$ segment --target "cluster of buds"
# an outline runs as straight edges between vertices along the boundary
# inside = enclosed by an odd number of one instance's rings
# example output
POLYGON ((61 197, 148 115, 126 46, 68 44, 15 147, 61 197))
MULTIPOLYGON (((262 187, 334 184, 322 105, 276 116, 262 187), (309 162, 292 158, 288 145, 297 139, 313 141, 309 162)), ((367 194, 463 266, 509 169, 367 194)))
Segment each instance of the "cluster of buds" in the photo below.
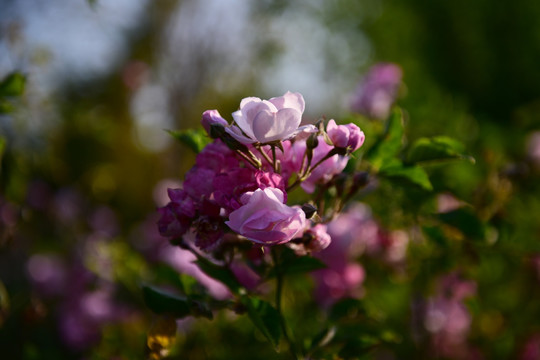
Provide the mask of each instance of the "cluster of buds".
MULTIPOLYGON (((204 111, 202 118, 202 125, 209 136, 214 140, 197 155, 195 166, 186 174, 182 189, 168 189, 170 202, 159 210, 161 217, 158 223, 160 233, 175 243, 185 245, 185 238, 194 238, 195 245, 204 251, 213 251, 226 242, 248 240, 261 246, 288 244, 292 247, 302 246, 308 252, 321 250, 328 246, 331 240, 324 225, 335 215, 330 211, 324 211, 314 200, 303 206, 287 204, 288 196, 293 189, 302 188, 308 195, 335 185, 338 194, 344 198, 359 188, 354 179, 366 183, 363 176, 352 176, 352 181, 345 181, 342 173, 352 153, 361 147, 365 138, 364 134, 356 124, 339 125, 332 119, 325 125, 322 120, 315 125, 301 125, 305 104, 301 94, 288 92, 282 96, 264 100, 251 96, 241 101, 239 110, 232 114, 234 121, 231 125, 215 110, 204 111)), ((339 206, 332 208, 336 212, 340 207, 344 199, 338 199, 339 206)))

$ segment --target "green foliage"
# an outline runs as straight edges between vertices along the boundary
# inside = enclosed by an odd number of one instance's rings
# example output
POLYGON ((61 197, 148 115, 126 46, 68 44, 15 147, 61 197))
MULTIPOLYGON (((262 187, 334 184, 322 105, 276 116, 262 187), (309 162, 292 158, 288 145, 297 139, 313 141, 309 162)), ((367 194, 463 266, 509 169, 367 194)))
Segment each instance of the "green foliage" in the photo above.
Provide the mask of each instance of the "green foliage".
POLYGON ((238 281, 230 269, 226 267, 217 265, 202 256, 198 256, 196 263, 204 273, 213 278, 221 282, 228 287, 230 291, 234 294, 239 294, 244 291, 242 285, 238 281))
POLYGON ((24 91, 26 81, 26 77, 20 73, 14 72, 16 73, 12 73, 3 79, 0 83, 0 97, 17 97, 22 95, 24 91))
POLYGON ((248 316, 256 327, 270 342, 274 348, 277 348, 282 335, 280 324, 280 318, 281 314, 269 303, 263 300, 253 297, 243 296, 241 299, 241 303, 246 307, 248 316))
POLYGON ((209 143, 211 142, 211 140, 202 129, 189 129, 185 130, 166 130, 168 133, 181 143, 189 148, 197 154, 209 143))
POLYGON ((404 181, 408 184, 412 184, 418 186, 423 189, 427 191, 433 190, 433 187, 431 183, 427 174, 423 168, 416 166, 404 166, 400 164, 387 167, 380 170, 379 174, 393 181, 398 182, 404 181))
MULTIPOLYGON (((280 268, 279 270, 282 275, 289 275, 306 273, 327 267, 322 261, 318 259, 311 256, 298 256, 290 249, 284 248, 279 259, 280 263, 280 268)), ((272 268, 268 275, 271 278, 277 275, 276 269, 272 268)))
POLYGON ((167 315, 177 318, 183 318, 188 316, 203 317, 210 319, 214 318, 210 310, 204 303, 188 298, 182 297, 160 290, 147 286, 142 286, 143 297, 146 305, 156 314, 167 315))
POLYGON ((7 144, 6 139, 0 136, 0 172, 1 174, 1 169, 2 159, 4 155, 4 153, 6 149, 7 144))
POLYGON ((486 227, 471 208, 462 207, 455 210, 439 214, 438 216, 441 221, 461 231, 463 235, 473 240, 481 240, 485 239, 486 231, 486 227))
POLYGON ((12 112, 15 109, 10 99, 20 97, 23 93, 25 89, 26 77, 20 73, 15 72, 6 76, 0 83, 0 114, 4 114, 12 112))
POLYGON ((403 119, 403 114, 401 109, 395 108, 388 120, 384 134, 368 151, 365 156, 375 170, 395 165, 396 159, 403 145, 404 128, 403 119))
POLYGON ((414 142, 410 148, 407 155, 407 162, 413 164, 422 164, 420 165, 433 164, 455 160, 467 160, 474 163, 475 159, 465 153, 465 145, 462 143, 456 140, 446 136, 438 136, 431 138, 421 138, 414 142))

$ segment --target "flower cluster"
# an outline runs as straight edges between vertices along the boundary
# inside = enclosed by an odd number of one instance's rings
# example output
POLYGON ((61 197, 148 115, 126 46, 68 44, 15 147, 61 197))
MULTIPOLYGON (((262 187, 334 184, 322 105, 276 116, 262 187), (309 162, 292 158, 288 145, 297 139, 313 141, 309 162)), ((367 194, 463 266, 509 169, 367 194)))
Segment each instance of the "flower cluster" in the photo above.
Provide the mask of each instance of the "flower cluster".
MULTIPOLYGON (((332 211, 323 212, 318 205, 312 202, 302 205, 287 205, 290 192, 299 187, 309 194, 334 186, 349 160, 352 153, 362 146, 365 136, 356 124, 338 125, 334 120, 301 126, 305 103, 302 94, 287 92, 282 96, 264 100, 250 96, 241 101, 239 110, 232 114, 234 121, 231 125, 215 110, 204 111, 202 118, 202 125, 209 136, 214 139, 197 155, 195 165, 186 175, 182 189, 168 189, 169 203, 159 209, 160 217, 158 224, 160 233, 178 244, 185 244, 187 238, 194 238, 195 246, 206 251, 214 251, 227 242, 248 240, 261 246, 287 244, 297 250, 301 248, 308 252, 322 250, 330 244, 330 237, 326 232, 326 224, 333 216, 332 211)), ((339 196, 351 195, 358 187, 353 182, 339 187, 339 196)), ((333 210, 338 210, 340 203, 333 210)))

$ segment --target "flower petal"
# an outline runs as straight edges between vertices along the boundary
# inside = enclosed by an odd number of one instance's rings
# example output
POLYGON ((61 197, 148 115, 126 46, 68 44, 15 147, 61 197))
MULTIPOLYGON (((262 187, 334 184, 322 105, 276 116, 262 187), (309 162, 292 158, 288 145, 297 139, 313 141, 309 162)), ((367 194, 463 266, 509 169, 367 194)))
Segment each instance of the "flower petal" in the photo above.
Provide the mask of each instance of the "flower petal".
POLYGON ((256 140, 249 138, 242 134, 242 132, 239 127, 233 125, 229 127, 225 128, 225 131, 235 139, 241 143, 245 145, 254 143, 256 140))
POLYGON ((258 114, 253 121, 253 131, 257 140, 264 144, 272 141, 288 139, 297 129, 301 119, 301 113, 294 109, 289 108, 279 110, 276 114, 271 114, 265 111, 258 114))
POLYGON ((247 120, 247 119, 243 114, 241 110, 236 111, 232 113, 232 114, 234 121, 241 130, 249 137, 253 139, 255 138, 252 131, 250 122, 249 124, 247 120))
POLYGON ((269 101, 275 105, 277 109, 292 108, 298 111, 302 114, 305 108, 305 102, 303 96, 299 93, 292 93, 288 90, 283 96, 279 97, 271 98, 269 101))

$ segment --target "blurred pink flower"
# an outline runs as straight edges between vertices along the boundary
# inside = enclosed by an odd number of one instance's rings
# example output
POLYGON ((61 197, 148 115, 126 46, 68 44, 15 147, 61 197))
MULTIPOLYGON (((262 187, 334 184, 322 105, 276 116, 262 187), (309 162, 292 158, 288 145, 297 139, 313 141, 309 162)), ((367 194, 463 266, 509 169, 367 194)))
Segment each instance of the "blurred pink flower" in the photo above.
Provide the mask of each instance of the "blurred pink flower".
POLYGON ((540 334, 536 334, 527 339, 527 340, 521 351, 519 359, 522 360, 540 360, 540 334))
POLYGON ((433 297, 429 298, 427 304, 424 316, 424 325, 427 331, 431 334, 432 346, 434 350, 439 356, 451 358, 464 358, 471 350, 467 342, 467 337, 472 321, 471 316, 463 301, 467 297, 474 295, 476 291, 476 283, 461 279, 457 273, 450 273, 439 280, 436 292, 433 297))
POLYGON ((401 82, 402 74, 402 70, 398 65, 390 63, 380 63, 371 67, 364 79, 359 85, 354 94, 351 104, 351 109, 356 112, 363 114, 369 117, 380 119, 385 119, 389 115, 391 107, 396 99, 401 82))

